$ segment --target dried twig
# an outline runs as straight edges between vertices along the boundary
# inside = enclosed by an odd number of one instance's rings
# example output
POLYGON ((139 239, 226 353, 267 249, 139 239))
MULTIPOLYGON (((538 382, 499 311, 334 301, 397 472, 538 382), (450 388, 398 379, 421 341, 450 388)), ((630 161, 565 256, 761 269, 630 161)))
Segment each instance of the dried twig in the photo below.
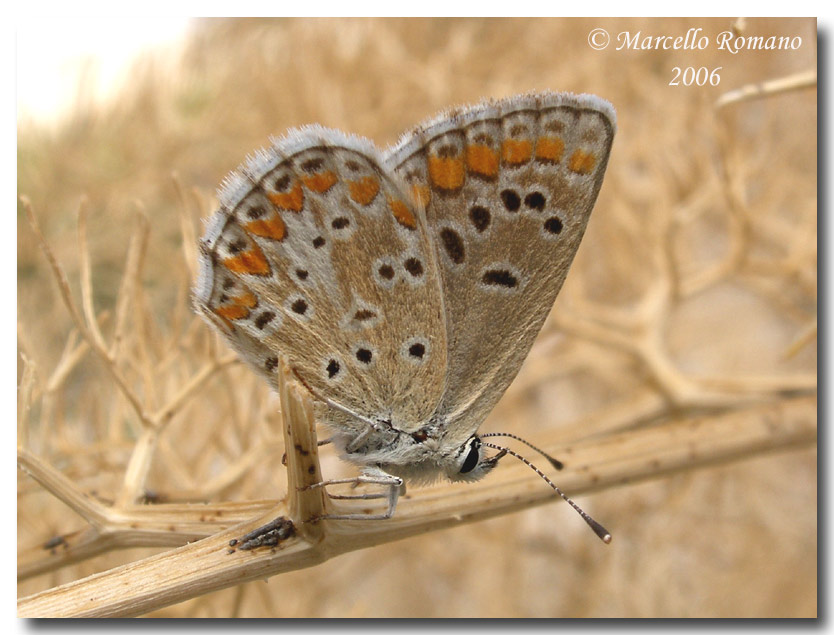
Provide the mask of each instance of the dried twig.
MULTIPOLYGON (((307 489, 303 486, 321 479, 309 398, 284 379, 285 418, 288 446, 299 450, 288 455, 291 486, 287 502, 271 509, 268 514, 178 549, 20 600, 18 606, 19 616, 111 617, 136 615, 222 588, 316 564, 338 554, 466 522, 471 522, 555 500, 551 492, 533 475, 517 466, 506 468, 506 474, 474 489, 451 486, 418 492, 403 499, 394 518, 383 521, 304 521, 333 509, 333 503, 322 496, 321 488, 307 489), (277 516, 286 516, 293 521, 297 535, 271 549, 237 552, 228 548, 229 541, 277 516)), ((578 494, 752 455, 758 452, 813 444, 816 437, 816 399, 803 397, 780 405, 752 407, 720 417, 677 423, 561 449, 560 455, 571 456, 571 464, 559 477, 564 489, 578 494)))

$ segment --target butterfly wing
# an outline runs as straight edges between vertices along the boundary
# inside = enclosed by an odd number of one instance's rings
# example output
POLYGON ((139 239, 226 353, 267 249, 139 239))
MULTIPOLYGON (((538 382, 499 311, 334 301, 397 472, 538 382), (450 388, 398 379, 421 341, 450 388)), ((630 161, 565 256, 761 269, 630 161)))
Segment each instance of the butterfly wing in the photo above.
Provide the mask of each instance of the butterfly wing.
POLYGON ((446 306, 449 375, 439 412, 449 418, 449 443, 461 443, 476 430, 516 375, 557 296, 580 243, 603 179, 615 129, 615 114, 609 103, 590 95, 540 94, 487 103, 440 117, 408 136, 386 155, 385 164, 402 177, 425 206, 430 235, 438 253, 446 306))
POLYGON ((409 200, 401 185, 381 168, 377 150, 370 142, 313 126, 295 132, 254 157, 228 177, 220 192, 220 208, 209 222, 202 244, 200 275, 195 292, 196 306, 246 360, 276 387, 279 355, 284 355, 303 382, 320 398, 332 401, 364 417, 421 423, 433 413, 443 391, 446 368, 445 318, 435 255, 427 236, 424 215, 409 200))

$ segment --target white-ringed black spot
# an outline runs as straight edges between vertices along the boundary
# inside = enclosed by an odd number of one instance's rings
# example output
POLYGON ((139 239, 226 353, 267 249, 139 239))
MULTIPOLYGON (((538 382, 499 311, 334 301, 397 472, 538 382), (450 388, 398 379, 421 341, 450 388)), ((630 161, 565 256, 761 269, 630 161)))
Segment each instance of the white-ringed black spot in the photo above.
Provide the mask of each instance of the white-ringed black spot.
POLYGON ((406 271, 411 275, 416 278, 422 276, 424 272, 424 269, 421 261, 416 258, 412 257, 405 260, 403 264, 406 271))
POLYGON ((540 192, 536 191, 528 194, 525 197, 524 202, 527 207, 538 211, 542 211, 544 209, 546 202, 544 195, 540 192))
POLYGON ((489 211, 483 206, 473 206, 469 212, 469 217, 475 229, 480 233, 484 232, 488 227, 491 221, 491 216, 489 211))
POLYGON ((371 272, 373 278, 377 285, 388 290, 392 289, 396 284, 401 275, 399 272, 399 263, 390 256, 382 256, 374 261, 371 272))
POLYGON ((509 289, 514 288, 518 286, 518 279, 512 272, 506 269, 487 269, 482 276, 482 283, 489 286, 503 287, 509 289))
POLYGON ((241 238, 229 242, 228 245, 229 252, 233 254, 239 253, 239 252, 244 250, 247 246, 246 241, 241 238))
POLYGON ((428 359, 430 352, 430 345, 429 340, 421 336, 415 336, 404 341, 400 348, 400 355, 407 361, 414 364, 422 364, 428 359))
POLYGON ((274 181, 274 186, 275 190, 279 192, 283 192, 287 190, 290 184, 291 180, 290 176, 285 174, 274 181))
POLYGON ((369 309, 359 309, 354 313, 353 319, 360 322, 365 321, 372 319, 376 317, 376 313, 369 309))
POLYGON ((263 206, 257 205, 249 208, 247 212, 247 216, 252 219, 257 219, 261 217, 265 214, 265 210, 263 206))
MULTIPOLYGON (((364 331, 374 327, 383 320, 381 312, 378 308, 363 301, 359 301, 355 300, 350 309, 338 320, 338 328, 348 331, 364 331)), ((356 347, 360 346, 374 350, 376 348, 365 342, 358 342, 356 347)))
POLYGON ((298 279, 302 281, 306 280, 309 276, 309 272, 306 270, 299 268, 295 270, 295 273, 298 279))
POLYGON ((344 229, 349 226, 350 222, 348 218, 344 217, 336 217, 331 223, 332 228, 338 230, 344 229))
POLYGON ((410 356, 418 359, 422 359, 425 354, 426 350, 425 345, 420 342, 415 342, 409 346, 408 351, 410 356))
POLYGON ((306 323, 314 318, 316 311, 316 306, 307 299, 303 294, 295 293, 285 299, 282 307, 285 314, 301 322, 306 323))
POLYGON ((270 311, 264 311, 258 315, 255 319, 255 324, 258 329, 264 329, 276 316, 274 312, 270 311))
POLYGON ((328 379, 332 379, 341 371, 340 365, 338 361, 334 359, 330 359, 325 369, 328 375, 328 379))
POLYGON ((465 258, 465 249, 463 240, 457 232, 450 228, 446 227, 441 229, 440 234, 441 242, 446 253, 450 260, 456 264, 460 264, 464 262, 465 258))
POLYGON ((301 164, 301 168, 305 171, 309 173, 314 173, 320 171, 324 163, 324 159, 319 157, 305 161, 301 164))
POLYGON ((326 242, 325 238, 321 236, 317 236, 312 242, 313 247, 317 249, 323 246, 326 242))
POLYGON ((355 355, 357 360, 364 364, 370 364, 373 358, 373 354, 371 350, 366 348, 361 347, 356 350, 355 355))
POLYGON ((300 315, 304 315, 308 308, 308 303, 302 298, 298 298, 292 302, 291 307, 290 307, 292 311, 300 315))
POLYGON ((521 201, 520 197, 514 190, 506 189, 501 191, 500 196, 505 207, 510 212, 516 212, 520 209, 521 201))
POLYGON ((552 234, 559 234, 563 228, 563 223, 558 217, 554 216, 547 219, 544 223, 544 229, 548 232, 552 234))

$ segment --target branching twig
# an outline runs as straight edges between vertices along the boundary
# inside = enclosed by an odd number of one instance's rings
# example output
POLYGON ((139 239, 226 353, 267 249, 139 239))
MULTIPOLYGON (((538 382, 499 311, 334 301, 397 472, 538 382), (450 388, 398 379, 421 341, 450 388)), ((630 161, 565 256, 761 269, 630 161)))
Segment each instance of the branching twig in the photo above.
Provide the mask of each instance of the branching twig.
MULTIPOLYGON (((553 493, 523 466, 504 467, 505 475, 470 489, 452 485, 437 489, 421 490, 402 498, 394 518, 382 521, 339 521, 303 522, 325 510, 320 488, 291 492, 288 504, 275 507, 268 514, 201 541, 18 601, 18 616, 111 617, 137 615, 222 588, 316 564, 338 554, 466 522, 472 522, 554 500, 553 493), (291 518, 298 534, 272 549, 230 553, 228 541, 281 514, 291 518)), ((756 406, 720 417, 671 424, 553 451, 572 460, 559 477, 561 487, 575 495, 699 466, 710 465, 769 450, 812 445, 816 437, 816 399, 803 398, 772 406, 756 406)), ((309 398, 286 385, 282 397, 294 390, 287 412, 288 447, 298 446, 289 466, 291 486, 320 477, 309 398)))
POLYGON ((110 359, 108 352, 89 329, 82 318, 73 299, 65 274, 53 254, 40 229, 30 203, 26 196, 21 196, 21 201, 30 224, 49 263, 60 290, 63 301, 73 320, 77 329, 103 361, 105 366, 124 395, 128 399, 142 424, 146 426, 152 426, 152 422, 145 411, 139 398, 128 385, 125 379, 110 359))

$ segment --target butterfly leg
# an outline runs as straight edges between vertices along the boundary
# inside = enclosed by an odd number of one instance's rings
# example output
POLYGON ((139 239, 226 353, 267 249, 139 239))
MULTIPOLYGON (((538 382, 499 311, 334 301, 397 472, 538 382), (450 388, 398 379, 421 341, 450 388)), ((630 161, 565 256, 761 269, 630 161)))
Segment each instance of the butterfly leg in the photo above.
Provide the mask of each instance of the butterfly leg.
POLYGON ((358 477, 328 480, 315 484, 309 487, 326 487, 326 485, 351 483, 355 485, 364 484, 375 484, 387 487, 387 493, 372 493, 348 495, 330 494, 328 491, 328 498, 342 500, 365 500, 386 498, 388 502, 388 506, 386 512, 382 514, 328 514, 314 519, 357 520, 385 520, 393 516, 400 495, 404 490, 404 483, 402 478, 388 474, 380 469, 367 469, 358 477))

